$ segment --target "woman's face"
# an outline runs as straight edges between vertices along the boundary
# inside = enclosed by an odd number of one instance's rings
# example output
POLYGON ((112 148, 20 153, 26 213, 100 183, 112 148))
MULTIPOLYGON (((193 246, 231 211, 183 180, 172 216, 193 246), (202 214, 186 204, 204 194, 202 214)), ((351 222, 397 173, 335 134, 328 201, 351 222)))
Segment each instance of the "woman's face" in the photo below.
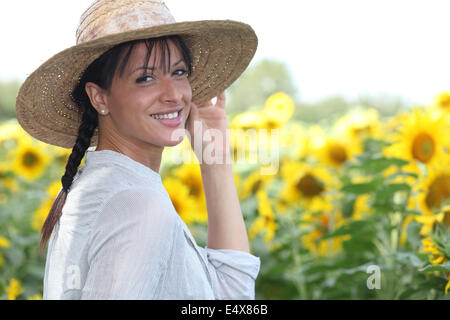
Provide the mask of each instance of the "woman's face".
POLYGON ((189 114, 192 95, 192 90, 188 78, 188 69, 180 51, 173 42, 168 41, 170 56, 170 67, 167 57, 162 57, 160 47, 154 46, 147 67, 147 46, 143 43, 137 44, 131 54, 127 65, 122 75, 117 72, 114 78, 110 89, 106 95, 106 102, 108 114, 105 118, 105 125, 113 127, 105 131, 110 133, 112 128, 114 132, 113 136, 120 136, 119 143, 132 143, 138 146, 152 145, 161 147, 177 145, 183 140, 186 120, 189 114), (165 119, 157 119, 154 115, 169 116, 165 119), (161 63, 164 58, 166 63, 161 63), (183 136, 179 136, 182 131, 183 136))

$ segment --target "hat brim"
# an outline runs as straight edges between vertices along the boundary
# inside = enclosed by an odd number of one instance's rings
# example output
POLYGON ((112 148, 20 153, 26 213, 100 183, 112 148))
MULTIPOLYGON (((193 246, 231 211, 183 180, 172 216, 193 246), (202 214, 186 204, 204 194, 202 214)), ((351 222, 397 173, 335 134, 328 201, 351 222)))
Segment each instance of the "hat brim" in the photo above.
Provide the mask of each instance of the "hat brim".
MULTIPOLYGON (((16 101, 16 114, 19 124, 32 136, 39 140, 49 144, 65 148, 72 148, 75 144, 81 119, 79 109, 70 98, 70 94, 77 84, 84 70, 96 59, 102 54, 117 44, 133 40, 153 38, 169 35, 178 35, 183 38, 192 55, 193 71, 189 79, 192 90, 192 101, 199 106, 216 96, 230 86, 244 71, 248 66, 256 51, 258 39, 255 33, 251 27, 247 24, 230 20, 206 20, 182 22, 155 26, 103 37, 71 47, 55 55, 44 63, 27 78, 21 86, 16 101)), ((96 146, 98 142, 98 127, 91 140, 91 147, 96 146)))

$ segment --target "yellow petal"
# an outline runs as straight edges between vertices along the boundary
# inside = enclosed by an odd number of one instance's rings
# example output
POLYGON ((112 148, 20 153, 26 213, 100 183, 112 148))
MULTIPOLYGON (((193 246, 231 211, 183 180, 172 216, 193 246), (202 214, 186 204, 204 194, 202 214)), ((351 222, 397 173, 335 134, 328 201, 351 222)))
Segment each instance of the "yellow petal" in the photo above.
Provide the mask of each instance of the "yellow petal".
POLYGON ((446 285, 445 290, 445 294, 448 294, 448 292, 450 288, 450 277, 449 280, 446 285))

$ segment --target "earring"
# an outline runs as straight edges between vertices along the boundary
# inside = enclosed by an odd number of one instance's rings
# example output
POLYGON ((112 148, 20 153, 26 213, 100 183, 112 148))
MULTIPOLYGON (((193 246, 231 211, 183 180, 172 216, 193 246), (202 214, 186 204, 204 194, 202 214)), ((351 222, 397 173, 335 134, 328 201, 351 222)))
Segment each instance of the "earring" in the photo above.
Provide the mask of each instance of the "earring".
POLYGON ((106 111, 107 110, 101 110, 101 114, 105 115, 106 111))

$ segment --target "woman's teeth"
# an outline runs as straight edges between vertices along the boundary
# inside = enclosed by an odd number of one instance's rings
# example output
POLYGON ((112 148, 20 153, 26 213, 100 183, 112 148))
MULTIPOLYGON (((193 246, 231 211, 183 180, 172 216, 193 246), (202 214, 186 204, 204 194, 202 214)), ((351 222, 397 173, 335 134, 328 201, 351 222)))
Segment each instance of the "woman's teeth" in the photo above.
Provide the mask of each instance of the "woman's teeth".
POLYGON ((177 118, 179 114, 178 110, 177 112, 161 115, 151 115, 152 118, 157 119, 170 119, 177 118))

